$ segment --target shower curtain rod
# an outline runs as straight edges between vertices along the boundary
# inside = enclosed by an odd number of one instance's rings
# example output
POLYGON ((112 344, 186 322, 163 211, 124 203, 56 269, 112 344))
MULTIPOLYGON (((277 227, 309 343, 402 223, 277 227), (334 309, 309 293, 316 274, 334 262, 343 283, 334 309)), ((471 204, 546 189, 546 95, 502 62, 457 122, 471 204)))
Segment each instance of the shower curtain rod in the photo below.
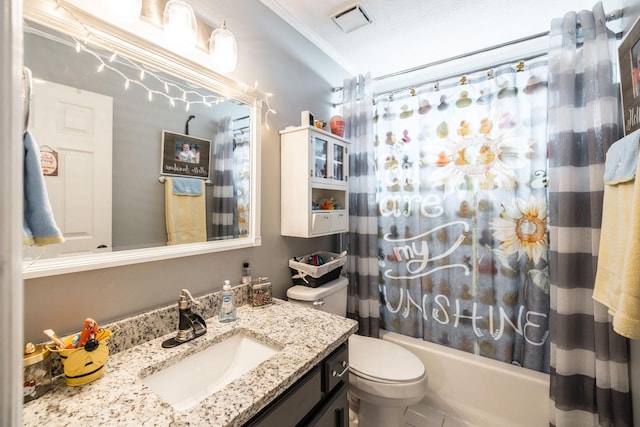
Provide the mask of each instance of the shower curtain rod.
POLYGON ((372 78, 372 81, 378 81, 403 75, 408 74, 445 63, 488 52, 513 45, 547 36, 550 31, 546 31, 518 39, 509 41, 488 47, 439 60, 400 71, 372 78))
MULTIPOLYGON (((371 81, 378 81, 400 76, 422 70, 449 62, 484 53, 532 40, 544 37, 549 35, 550 31, 546 31, 495 45, 443 59, 392 73, 372 78, 371 81)), ((620 19, 623 15, 623 9, 617 9, 606 15, 606 21, 608 22, 620 19)), ((543 55, 537 54, 527 58, 519 58, 521 61, 526 61, 543 55)), ((332 91, 337 92, 343 90, 343 87, 334 87, 332 91)), ((622 33, 616 33, 617 38, 621 37, 622 33)), ((508 61, 500 65, 506 64, 513 61, 508 61)), ((482 70, 476 70, 468 73, 476 72, 482 70)), ((410 90, 411 87, 405 88, 410 90)))
MULTIPOLYGON (((526 57, 523 57, 518 60, 511 60, 483 67, 465 72, 464 76, 477 73, 483 71, 487 71, 491 69, 516 62, 518 62, 518 67, 524 66, 524 63, 547 55, 547 52, 534 54, 526 57)), ((405 91, 417 89, 432 83, 435 83, 436 89, 437 91, 437 81, 450 79, 453 75, 446 76, 427 82, 425 82, 388 90, 373 94, 373 99, 375 100, 380 97, 405 91)), ((465 84, 469 82, 466 79, 459 84, 465 84)), ((335 107, 341 104, 337 103, 332 105, 335 107)))

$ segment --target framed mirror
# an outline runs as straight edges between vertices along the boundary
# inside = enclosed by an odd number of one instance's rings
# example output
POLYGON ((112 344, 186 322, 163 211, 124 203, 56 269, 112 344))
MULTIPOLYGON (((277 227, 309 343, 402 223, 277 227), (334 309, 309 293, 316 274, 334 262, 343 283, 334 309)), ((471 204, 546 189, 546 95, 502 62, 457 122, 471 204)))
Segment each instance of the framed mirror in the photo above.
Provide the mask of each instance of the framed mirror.
POLYGON ((55 218, 65 238, 65 243, 46 246, 24 246, 23 278, 39 277, 256 246, 260 244, 259 215, 259 188, 261 105, 260 94, 252 88, 215 73, 200 61, 178 56, 145 38, 129 33, 78 8, 51 0, 31 0, 25 3, 24 65, 32 71, 33 79, 29 131, 41 149, 46 184, 55 218), (199 226, 195 232, 189 228, 195 212, 199 226))

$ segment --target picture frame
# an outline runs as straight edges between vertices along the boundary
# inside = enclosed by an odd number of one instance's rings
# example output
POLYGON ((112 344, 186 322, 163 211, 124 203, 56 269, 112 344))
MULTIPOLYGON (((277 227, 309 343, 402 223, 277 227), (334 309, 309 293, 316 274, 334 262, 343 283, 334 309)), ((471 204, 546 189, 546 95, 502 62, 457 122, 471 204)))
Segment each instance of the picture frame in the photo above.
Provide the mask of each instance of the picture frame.
POLYGON ((619 46, 618 53, 620 72, 621 89, 624 134, 627 135, 640 128, 640 17, 633 25, 619 46))
POLYGON ((166 175, 190 177, 204 179, 209 179, 210 174, 211 152, 211 140, 204 139, 169 131, 163 130, 162 135, 161 170, 161 175, 166 175))

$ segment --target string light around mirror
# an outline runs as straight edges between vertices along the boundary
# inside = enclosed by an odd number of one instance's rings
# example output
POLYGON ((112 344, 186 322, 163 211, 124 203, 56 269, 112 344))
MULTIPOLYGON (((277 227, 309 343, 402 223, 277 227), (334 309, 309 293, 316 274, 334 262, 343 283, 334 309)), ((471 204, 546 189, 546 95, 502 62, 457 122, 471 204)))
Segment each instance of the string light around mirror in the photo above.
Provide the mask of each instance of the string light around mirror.
POLYGON ((139 79, 133 78, 127 75, 113 65, 118 57, 117 53, 114 53, 106 60, 98 53, 94 51, 85 44, 72 37, 78 53, 83 52, 92 56, 97 60, 99 64, 96 69, 97 73, 109 70, 119 75, 124 80, 124 89, 128 90, 132 84, 143 88, 147 93, 147 98, 151 103, 156 95, 167 99, 171 107, 175 107, 177 102, 183 102, 185 105, 185 110, 189 111, 191 106, 197 104, 202 104, 208 106, 216 105, 226 101, 230 98, 213 95, 204 95, 195 90, 183 89, 178 85, 174 83, 164 79, 152 71, 146 69, 125 57, 119 57, 125 61, 139 73, 139 79), (164 89, 164 91, 151 88, 144 80, 155 79, 164 89), (176 95, 171 95, 171 91, 179 93, 176 95), (193 101, 191 98, 197 98, 193 101))
MULTIPOLYGON (((175 107, 176 101, 185 103, 185 111, 189 111, 191 104, 203 104, 209 106, 217 105, 231 98, 211 95, 203 95, 195 90, 184 90, 174 83, 162 78, 157 74, 144 68, 125 56, 119 56, 109 41, 97 35, 70 10, 63 5, 60 0, 56 0, 56 9, 61 9, 80 25, 87 35, 82 42, 73 36, 76 52, 85 52, 91 55, 99 61, 96 71, 101 72, 107 69, 116 73, 124 79, 124 87, 126 91, 132 84, 140 86, 147 91, 147 98, 151 102, 156 94, 167 99, 171 107, 175 107), (129 77, 114 66, 116 58, 121 58, 139 72, 139 79, 129 77), (102 56, 91 49, 89 43, 92 38, 100 40, 102 45, 109 46, 110 54, 109 59, 105 61, 102 56), (164 88, 164 92, 149 88, 143 81, 148 76, 154 77, 164 88), (179 90, 179 96, 173 96, 169 94, 171 87, 179 90), (195 101, 189 100, 190 94, 199 99, 195 101)), ((268 118, 270 114, 277 114, 277 111, 272 108, 269 101, 273 94, 265 91, 263 101, 266 105, 264 119, 264 123, 267 129, 270 129, 268 118)), ((256 80, 253 86, 241 83, 244 89, 242 94, 248 94, 258 92, 258 84, 256 80)))

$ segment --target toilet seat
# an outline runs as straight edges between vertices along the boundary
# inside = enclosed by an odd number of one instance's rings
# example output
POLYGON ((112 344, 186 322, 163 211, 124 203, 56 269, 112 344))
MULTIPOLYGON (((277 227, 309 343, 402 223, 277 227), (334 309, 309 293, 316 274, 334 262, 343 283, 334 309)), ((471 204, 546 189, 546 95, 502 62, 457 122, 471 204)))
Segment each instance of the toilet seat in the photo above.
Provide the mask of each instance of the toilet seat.
POLYGON ((418 357, 399 345, 375 338, 352 335, 349 339, 349 357, 350 373, 368 381, 385 384, 395 384, 412 383, 422 380, 426 375, 424 366, 418 357))

